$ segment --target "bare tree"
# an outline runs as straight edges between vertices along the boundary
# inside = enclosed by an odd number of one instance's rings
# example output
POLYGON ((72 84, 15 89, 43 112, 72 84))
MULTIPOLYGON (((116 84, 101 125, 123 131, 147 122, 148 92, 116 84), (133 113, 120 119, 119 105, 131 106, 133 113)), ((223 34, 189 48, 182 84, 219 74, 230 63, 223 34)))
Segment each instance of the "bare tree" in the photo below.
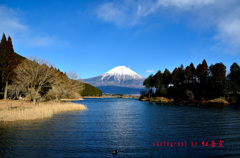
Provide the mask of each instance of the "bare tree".
POLYGON ((35 57, 29 57, 31 58, 25 60, 20 64, 19 64, 15 70, 16 76, 14 83, 15 84, 19 87, 23 86, 27 91, 26 94, 32 101, 33 99, 34 104, 36 104, 36 101, 51 88, 51 85, 54 81, 54 75, 53 71, 49 68, 50 64, 46 61, 42 59, 35 57))
POLYGON ((63 72, 55 71, 55 76, 56 80, 55 81, 52 85, 52 89, 48 92, 47 97, 47 98, 54 99, 57 101, 60 101, 60 99, 65 98, 74 99, 78 99, 80 96, 80 94, 84 87, 84 84, 81 82, 77 81, 78 77, 78 76, 75 72, 71 71, 66 74, 68 75, 61 73, 63 72))
POLYGON ((79 77, 78 76, 76 72, 74 71, 68 71, 67 73, 67 77, 72 80, 78 80, 79 77))
POLYGON ((69 71, 67 74, 67 75, 69 79, 67 82, 67 84, 71 92, 71 97, 77 98, 81 97, 80 96, 81 91, 84 89, 84 83, 79 81, 80 80, 77 74, 75 74, 77 73, 73 71, 69 71))

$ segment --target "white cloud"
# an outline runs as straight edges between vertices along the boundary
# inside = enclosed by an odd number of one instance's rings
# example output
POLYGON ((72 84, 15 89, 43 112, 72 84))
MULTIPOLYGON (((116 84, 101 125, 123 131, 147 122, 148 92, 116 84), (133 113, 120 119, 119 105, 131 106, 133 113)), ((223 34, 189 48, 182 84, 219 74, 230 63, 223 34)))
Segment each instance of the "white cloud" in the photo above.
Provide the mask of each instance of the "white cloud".
POLYGON ((153 73, 155 71, 153 70, 148 70, 145 72, 149 73, 153 73))
POLYGON ((2 6, 0 6, 0 30, 1 30, 0 34, 5 32, 6 36, 10 35, 13 39, 14 36, 14 40, 25 45, 35 47, 44 47, 54 43, 54 42, 53 38, 46 36, 37 36, 33 35, 33 32, 30 27, 26 24, 22 23, 20 18, 18 15, 18 11, 13 10, 13 9, 2 6))
POLYGON ((138 18, 135 14, 136 14, 137 7, 131 3, 126 1, 122 2, 126 5, 124 5, 114 2, 106 3, 99 6, 96 10, 97 16, 104 21, 114 23, 117 25, 122 26, 132 26, 137 24, 138 18))
POLYGON ((234 19, 222 19, 217 25, 218 33, 215 37, 215 38, 220 40, 225 43, 229 43, 234 46, 236 47, 240 45, 240 18, 236 18, 234 19))
POLYGON ((202 6, 212 4, 216 1, 214 0, 158 0, 157 3, 160 6, 172 6, 183 9, 187 9, 189 8, 202 6))
POLYGON ((159 11, 170 18, 179 17, 179 15, 184 15, 185 18, 187 18, 186 23, 194 24, 196 26, 200 27, 202 26, 213 29, 215 34, 213 38, 229 47, 240 48, 240 0, 149 0, 132 0, 128 1, 124 0, 122 1, 116 1, 109 3, 105 3, 101 5, 97 8, 97 14, 99 18, 107 22, 113 23, 120 27, 133 26, 140 25, 143 21, 143 19, 148 17, 152 15, 156 15, 160 16, 159 11), (172 13, 169 15, 167 14, 172 13))
POLYGON ((17 32, 23 32, 28 31, 28 27, 25 25, 20 23, 19 21, 20 21, 18 17, 16 16, 15 12, 11 9, 5 8, 7 7, 0 6, 0 30, 8 34, 10 33, 15 34, 17 32))

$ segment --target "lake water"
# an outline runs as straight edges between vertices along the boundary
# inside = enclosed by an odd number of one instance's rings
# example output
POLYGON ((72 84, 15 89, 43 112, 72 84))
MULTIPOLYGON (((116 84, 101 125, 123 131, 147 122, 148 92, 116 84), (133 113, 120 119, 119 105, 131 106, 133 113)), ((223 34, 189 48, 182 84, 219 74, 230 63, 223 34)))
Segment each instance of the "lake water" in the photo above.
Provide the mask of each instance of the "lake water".
POLYGON ((0 157, 206 157, 210 156, 219 157, 240 157, 240 108, 231 106, 225 107, 209 107, 181 105, 164 105, 146 102, 141 102, 135 99, 105 98, 103 99, 87 99, 77 102, 87 106, 89 110, 80 112, 68 112, 55 115, 51 118, 32 121, 23 121, 12 123, 0 123, 0 157), (118 155, 112 155, 112 150, 118 150, 118 155), (216 144, 213 148, 212 139, 216 144), (166 142, 170 142, 168 147, 166 142), (193 147, 191 142, 195 142, 193 147), (205 146, 207 141, 209 146, 205 146), (225 142, 221 144, 220 140, 225 142), (204 140, 204 146, 201 144, 204 140), (180 141, 180 147, 177 145, 180 141))

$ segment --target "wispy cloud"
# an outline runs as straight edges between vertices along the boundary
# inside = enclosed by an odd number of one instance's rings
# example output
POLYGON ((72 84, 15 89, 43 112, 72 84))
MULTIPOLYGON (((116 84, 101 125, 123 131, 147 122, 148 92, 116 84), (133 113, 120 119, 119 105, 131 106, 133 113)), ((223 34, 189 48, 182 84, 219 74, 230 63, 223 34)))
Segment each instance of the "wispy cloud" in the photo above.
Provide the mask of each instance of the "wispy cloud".
POLYGON ((148 70, 145 72, 149 73, 153 73, 155 71, 153 70, 148 70))
POLYGON ((11 9, 1 6, 0 7, 0 30, 7 33, 11 33, 22 32, 28 31, 28 27, 25 25, 20 23, 20 21, 18 17, 17 17, 15 12, 11 9))
POLYGON ((0 6, 0 30, 1 30, 0 34, 3 33, 7 34, 5 35, 10 35, 11 37, 15 37, 16 41, 25 45, 27 45, 33 47, 44 47, 53 44, 54 40, 52 37, 46 36, 39 36, 33 35, 33 33, 35 34, 30 27, 26 24, 22 23, 20 18, 18 15, 18 11, 2 6, 0 6))
POLYGON ((122 1, 115 1, 108 3, 104 3, 97 7, 96 12, 98 17, 104 21, 112 23, 120 27, 132 27, 138 25, 142 23, 144 18, 150 17, 152 15, 159 15, 159 11, 164 12, 171 12, 171 15, 165 14, 163 16, 169 16, 169 18, 173 18, 182 14, 185 16, 189 16, 187 22, 193 24, 202 26, 205 25, 205 27, 214 29, 215 34, 213 38, 220 42, 229 46, 233 48, 240 48, 240 1, 236 0, 177 0, 132 0, 128 1, 124 0, 122 1), (190 18, 190 15, 194 15, 194 18, 190 18))
POLYGON ((128 1, 124 1, 122 5, 122 3, 114 2, 105 3, 96 8, 96 12, 98 17, 104 21, 114 23, 117 25, 122 26, 132 26, 137 24, 138 22, 138 17, 136 14, 137 8, 132 2, 128 1))

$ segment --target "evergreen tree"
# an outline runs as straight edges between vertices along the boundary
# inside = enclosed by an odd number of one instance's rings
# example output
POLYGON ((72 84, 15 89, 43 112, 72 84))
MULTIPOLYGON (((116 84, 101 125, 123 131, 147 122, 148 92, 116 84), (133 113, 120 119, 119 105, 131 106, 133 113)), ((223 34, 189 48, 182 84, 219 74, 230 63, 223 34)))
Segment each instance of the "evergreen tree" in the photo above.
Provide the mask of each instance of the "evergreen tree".
POLYGON ((232 64, 230 68, 230 75, 229 73, 228 78, 231 84, 231 89, 234 93, 238 93, 236 92, 240 91, 240 67, 236 62, 232 64))
POLYGON ((191 69, 188 65, 185 70, 185 78, 187 82, 192 81, 192 75, 193 77, 191 69))
POLYGON ((226 66, 222 63, 216 63, 213 67, 211 71, 212 71, 212 77, 213 77, 215 82, 217 83, 221 83, 225 81, 226 79, 226 66))
POLYGON ((201 65, 200 63, 197 67, 197 70, 196 71, 198 79, 200 82, 201 83, 203 84, 205 81, 206 83, 207 77, 208 66, 206 60, 204 59, 201 65))
POLYGON ((168 86, 171 82, 171 74, 169 70, 167 69, 166 68, 162 76, 162 80, 165 87, 166 89, 168 86))
POLYGON ((154 82, 154 86, 158 91, 160 87, 161 87, 162 83, 162 74, 160 70, 153 76, 154 82))
POLYGON ((150 98, 152 91, 153 86, 154 88, 154 82, 153 75, 150 75, 149 77, 144 80, 143 84, 148 90, 149 88, 149 92, 148 93, 150 98))
POLYGON ((180 67, 174 69, 173 73, 172 74, 172 81, 175 86, 180 86, 181 84, 181 87, 184 83, 184 79, 185 81, 184 76, 184 68, 182 64, 180 67))
POLYGON ((218 96, 225 95, 228 91, 229 90, 227 86, 226 75, 226 66, 224 64, 220 63, 216 63, 215 65, 211 65, 209 69, 210 69, 211 75, 210 80, 211 78, 211 83, 207 85, 211 85, 207 87, 207 89, 212 86, 214 87, 214 94, 217 94, 218 96))
POLYGON ((1 64, 0 62, 1 68, 1 75, 2 81, 5 86, 4 87, 4 99, 8 98, 7 97, 8 86, 9 82, 13 79, 14 75, 14 71, 13 71, 16 66, 17 63, 12 43, 11 37, 9 36, 7 42, 6 37, 4 33, 1 42, 0 50, 1 54, 1 64))
POLYGON ((163 85, 162 76, 162 74, 160 70, 153 76, 154 82, 154 86, 156 89, 155 95, 161 95, 163 91, 165 88, 163 85))
POLYGON ((189 67, 191 71, 192 75, 192 78, 191 76, 192 80, 193 83, 196 76, 196 70, 193 63, 191 63, 189 67))

